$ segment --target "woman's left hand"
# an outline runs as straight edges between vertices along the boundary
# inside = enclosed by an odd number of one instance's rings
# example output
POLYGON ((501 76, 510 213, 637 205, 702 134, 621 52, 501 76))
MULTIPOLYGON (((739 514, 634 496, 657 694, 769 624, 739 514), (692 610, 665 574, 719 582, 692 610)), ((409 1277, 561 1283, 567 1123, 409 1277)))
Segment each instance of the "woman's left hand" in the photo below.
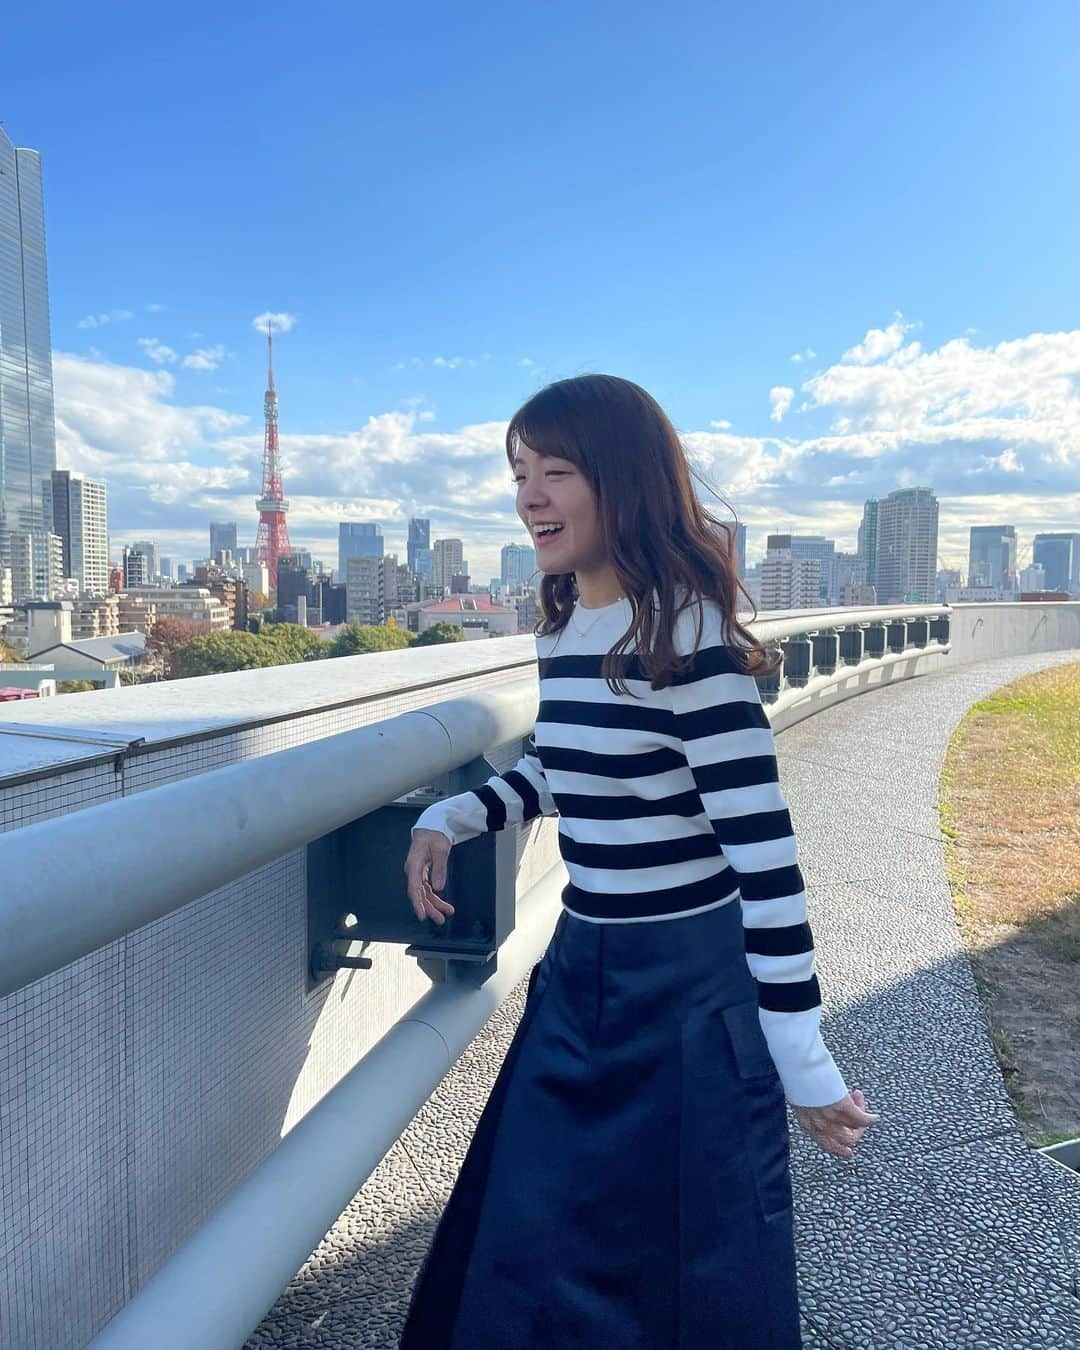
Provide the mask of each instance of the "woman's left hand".
POLYGON ((793 1112, 800 1125, 819 1147, 837 1157, 850 1159, 865 1129, 879 1119, 879 1114, 866 1112, 864 1095, 858 1088, 834 1103, 819 1107, 792 1106, 793 1112))

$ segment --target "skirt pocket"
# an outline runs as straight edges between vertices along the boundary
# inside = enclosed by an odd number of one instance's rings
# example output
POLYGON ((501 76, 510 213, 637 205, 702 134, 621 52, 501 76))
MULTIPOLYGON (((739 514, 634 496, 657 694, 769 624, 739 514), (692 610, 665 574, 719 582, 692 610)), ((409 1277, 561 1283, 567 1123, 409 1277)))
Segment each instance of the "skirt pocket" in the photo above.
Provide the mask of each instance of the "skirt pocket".
POLYGON ((757 1000, 728 1006, 722 1009, 722 1018, 738 1080, 739 1107, 745 1122, 745 1141, 764 1220, 791 1211, 792 1199, 789 1164, 789 1143, 784 1091, 760 1023, 757 1000))
POLYGON ((725 1172, 731 1169, 744 1183, 747 1201, 765 1221, 792 1210, 788 1131, 784 1092, 760 1024, 757 1002, 752 1000, 712 1009, 686 1029, 688 1111, 702 1121, 709 1132, 706 1146, 712 1165, 725 1172))

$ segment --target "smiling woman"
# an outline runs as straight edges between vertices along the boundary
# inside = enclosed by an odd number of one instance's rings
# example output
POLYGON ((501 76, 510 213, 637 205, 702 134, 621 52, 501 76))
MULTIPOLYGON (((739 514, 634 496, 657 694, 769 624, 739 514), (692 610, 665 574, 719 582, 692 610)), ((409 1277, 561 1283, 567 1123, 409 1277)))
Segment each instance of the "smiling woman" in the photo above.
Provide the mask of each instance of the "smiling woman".
POLYGON ((516 479, 518 513, 538 544, 543 618, 536 635, 541 700, 529 750, 514 768, 476 789, 433 803, 418 817, 405 867, 409 898, 419 919, 452 924, 454 909, 439 894, 453 845, 542 816, 559 816, 558 842, 569 879, 552 941, 532 980, 524 1011, 416 1284, 401 1344, 404 1350, 538 1350, 542 1346, 681 1346, 685 1350, 800 1346, 785 1095, 801 1124, 824 1151, 849 1158, 873 1117, 857 1090, 850 1094, 820 1035, 821 1002, 803 884, 768 720, 753 675, 774 669, 776 659, 739 623, 731 528, 711 518, 693 492, 689 463, 669 419, 643 388, 612 376, 592 374, 540 390, 509 422, 505 448, 516 479))

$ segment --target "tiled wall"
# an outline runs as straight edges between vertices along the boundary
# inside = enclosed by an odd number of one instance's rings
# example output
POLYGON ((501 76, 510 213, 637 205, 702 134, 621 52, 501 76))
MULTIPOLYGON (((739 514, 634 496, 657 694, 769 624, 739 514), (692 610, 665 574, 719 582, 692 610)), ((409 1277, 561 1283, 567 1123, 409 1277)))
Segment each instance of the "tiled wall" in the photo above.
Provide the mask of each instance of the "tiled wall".
MULTIPOLYGON (((306 991, 306 907, 303 851, 284 857, 0 1001, 0 1343, 3 1350, 63 1350, 84 1345, 273 1149, 278 1141, 431 985, 399 945, 375 944, 371 971, 344 972, 309 995, 306 991)), ((117 773, 111 762, 0 788, 1 848, 17 848, 19 826, 350 729, 506 681, 506 675, 489 670, 469 680, 308 715, 135 756, 117 773)), ((520 891, 558 860, 554 821, 546 821, 519 832, 520 891)), ((154 886, 151 860, 143 877, 101 878, 101 886, 154 886)), ((522 745, 515 741, 490 757, 500 772, 514 763, 522 745)))

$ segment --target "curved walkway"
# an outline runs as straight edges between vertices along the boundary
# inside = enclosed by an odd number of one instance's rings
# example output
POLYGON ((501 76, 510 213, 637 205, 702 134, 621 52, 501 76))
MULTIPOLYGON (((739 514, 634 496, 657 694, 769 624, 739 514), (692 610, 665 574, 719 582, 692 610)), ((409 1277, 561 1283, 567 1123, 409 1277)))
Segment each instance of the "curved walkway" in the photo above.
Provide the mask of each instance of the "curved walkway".
MULTIPOLYGON (((825 1006, 825 1038, 849 1081, 882 1116, 849 1163, 822 1153, 793 1124, 792 1151, 805 1342, 808 1347, 1009 1348, 1080 1346, 1080 1179, 1034 1152, 1023 1141, 991 1050, 970 969, 960 943, 943 866, 937 812, 937 781, 949 736, 971 703, 1021 675, 1080 657, 1076 651, 1006 658, 931 675, 851 699, 784 731, 776 741, 805 871, 825 1006)), ((443 1082, 248 1343, 250 1347, 344 1347, 385 1350, 395 1345, 411 1283, 522 1008, 523 981, 443 1082)))

